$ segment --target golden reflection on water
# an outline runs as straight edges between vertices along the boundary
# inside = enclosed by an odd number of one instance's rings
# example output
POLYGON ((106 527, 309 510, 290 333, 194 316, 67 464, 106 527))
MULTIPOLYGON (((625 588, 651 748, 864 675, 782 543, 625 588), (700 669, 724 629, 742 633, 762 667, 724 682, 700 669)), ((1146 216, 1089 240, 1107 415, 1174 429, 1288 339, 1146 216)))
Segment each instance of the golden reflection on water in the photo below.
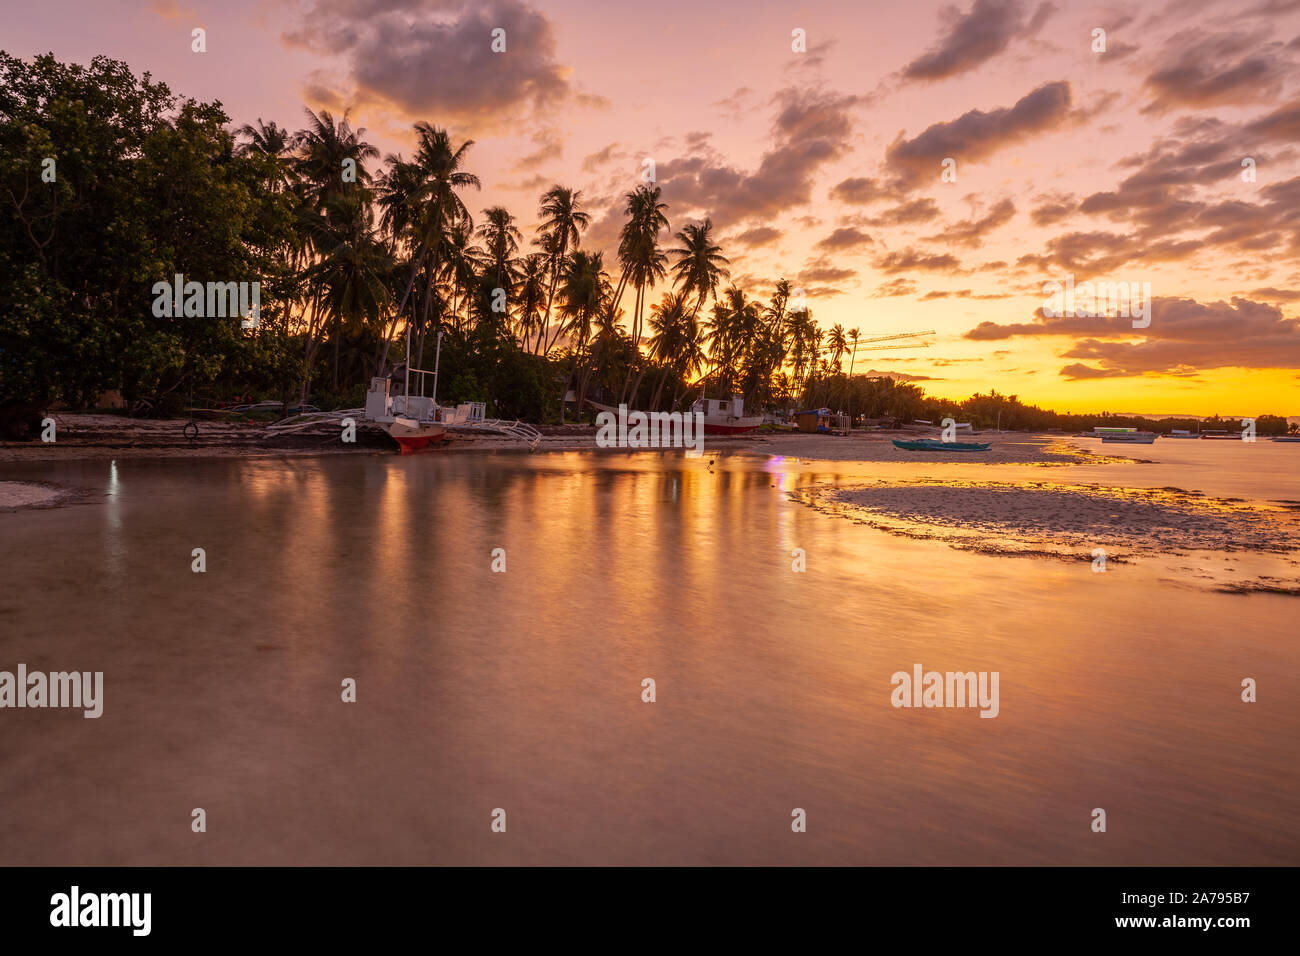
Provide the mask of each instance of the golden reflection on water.
MULTIPOLYGON (((1171 863, 1294 863, 1299 856, 1300 704, 1270 681, 1299 667, 1292 598, 1193 591, 1138 572, 1091 573, 1087 564, 987 557, 834 519, 788 496, 875 478, 870 466, 728 458, 689 461, 676 456, 463 454, 306 460, 119 462, 114 496, 79 507, 5 515, 5 580, 44 601, 3 601, 2 660, 105 670, 107 711, 97 723, 39 711, 5 715, 0 793, 7 858, 18 863, 1171 863), (889 676, 916 663, 933 670, 999 670, 1001 715, 982 721, 972 711, 892 709, 889 676), (175 807, 201 806, 227 822, 197 846, 175 807), (1087 828, 1092 806, 1107 806, 1117 831, 1100 841, 1087 828), (1237 697, 1243 675, 1261 678, 1261 705, 1243 705, 1237 697), (492 808, 508 808, 511 838, 501 841, 487 827, 492 808), (810 831, 791 840, 790 809, 808 808, 810 831), (191 546, 208 548, 208 573, 189 571, 191 546), (340 702, 342 678, 357 679, 358 703, 340 702), (507 573, 491 572, 493 548, 506 549, 507 573), (655 704, 640 700, 645 677, 658 682, 655 704), (806 550, 807 572, 791 571, 793 548, 806 550), (109 794, 113 826, 85 826, 101 818, 109 794), (36 772, 49 753, 61 754, 55 769, 36 772)), ((60 477, 107 491, 110 472, 89 462, 60 477)))

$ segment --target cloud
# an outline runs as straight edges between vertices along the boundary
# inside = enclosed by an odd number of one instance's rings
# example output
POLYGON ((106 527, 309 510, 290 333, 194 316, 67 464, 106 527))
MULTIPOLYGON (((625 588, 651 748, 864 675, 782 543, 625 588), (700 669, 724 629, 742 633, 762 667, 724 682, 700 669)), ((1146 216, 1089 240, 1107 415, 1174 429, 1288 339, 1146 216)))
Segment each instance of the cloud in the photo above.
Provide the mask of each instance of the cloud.
POLYGON ((869 225, 878 226, 890 226, 916 224, 931 221, 940 215, 939 207, 933 199, 926 197, 902 203, 866 220, 869 225))
POLYGON ((872 297, 894 297, 911 295, 917 291, 917 286, 912 280, 904 278, 896 278, 880 286, 872 293, 872 297))
POLYGON ((1253 369, 1300 368, 1300 319, 1286 318, 1278 307, 1235 296, 1230 302, 1202 303, 1189 298, 1154 298, 1149 328, 1133 330, 1131 317, 1117 316, 1044 318, 1040 312, 1034 322, 1002 325, 984 321, 964 335, 969 340, 990 341, 1022 336, 1082 336, 1061 357, 1087 361, 1063 367, 1061 374, 1069 378, 1089 378, 1149 375, 1185 375, 1211 369, 1237 367, 1253 369))
POLYGON ((145 9, 165 20, 174 21, 183 19, 198 20, 199 14, 192 8, 181 4, 175 0, 153 0, 145 9))
POLYGON ((852 177, 844 180, 834 186, 829 193, 829 198, 843 202, 857 204, 865 204, 887 198, 888 194, 874 178, 852 177))
POLYGON ((940 235, 927 237, 925 241, 944 242, 971 247, 978 246, 984 236, 1009 222, 1015 216, 1016 206, 1010 198, 1003 198, 987 214, 979 218, 964 220, 948 225, 940 235))
MULTIPOLYGON (((931 50, 906 65, 902 72, 904 79, 931 81, 952 77, 976 68, 1003 51, 1015 37, 1035 33, 1056 9, 1046 2, 1040 6, 1029 24, 1025 23, 1025 7, 1017 0, 975 0, 969 11, 954 20, 948 30, 931 50)), ((952 11, 946 9, 943 14, 950 16, 952 11)))
POLYGON ((818 281, 836 282, 845 279, 856 277, 858 271, 833 265, 824 257, 814 260, 799 273, 798 277, 799 281, 804 283, 818 281))
POLYGON ((780 239, 784 234, 782 230, 769 226, 760 226, 747 230, 732 237, 729 241, 752 247, 757 247, 774 243, 780 239))
POLYGON ((1017 259, 1017 266, 1036 265, 1045 271, 1055 268, 1070 271, 1095 274, 1107 272, 1133 261, 1148 263, 1183 260, 1205 247, 1200 239, 1147 241, 1139 236, 1103 231, 1066 233, 1052 238, 1045 245, 1045 253, 1041 255, 1027 254, 1017 259))
POLYGON ((874 240, 867 234, 854 227, 840 227, 816 243, 814 247, 831 251, 856 249, 866 245, 874 244, 874 240))
POLYGON ((772 128, 773 146, 764 153, 757 168, 752 171, 735 169, 713 156, 693 156, 661 163, 657 171, 665 200, 683 210, 705 211, 722 228, 754 218, 775 216, 790 208, 808 203, 812 197, 812 183, 818 169, 847 153, 853 126, 849 111, 859 97, 815 89, 786 88, 775 95, 773 102, 777 109, 772 128))
POLYGON ((863 372, 854 372, 854 378, 861 376, 865 378, 889 378, 898 381, 912 382, 917 381, 927 381, 940 380, 928 375, 916 375, 894 371, 880 371, 873 369, 863 372))
POLYGON ((345 89, 336 92, 345 99, 362 103, 381 103, 412 117, 434 115, 441 124, 453 123, 468 128, 501 128, 529 113, 551 110, 567 101, 574 93, 564 69, 555 59, 556 42, 551 23, 542 13, 516 0, 369 0, 363 4, 345 0, 316 0, 297 28, 284 34, 285 42, 325 54, 342 64, 345 89), (499 54, 491 49, 493 29, 504 28, 508 52, 499 54))
POLYGON ((601 166, 605 165, 617 159, 622 159, 629 155, 620 142, 615 142, 594 153, 589 154, 583 159, 582 168, 584 172, 593 172, 601 166))
POLYGON ((1007 146, 1060 124, 1070 118, 1071 90, 1068 82, 1057 81, 1042 85, 1023 97, 1011 107, 985 111, 974 109, 951 121, 933 124, 912 140, 904 139, 901 134, 886 150, 886 161, 904 177, 939 178, 941 160, 952 156, 958 163, 979 161, 1007 146))
POLYGON ((903 250, 888 253, 878 258, 874 264, 876 268, 888 274, 910 271, 941 271, 960 272, 960 261, 950 254, 930 254, 908 247, 903 250))
POLYGON ((1142 112, 1162 112, 1181 107, 1204 108, 1219 105, 1238 105, 1254 102, 1269 102, 1278 96, 1288 71, 1289 63, 1278 42, 1269 42, 1267 32, 1251 34, 1218 32, 1204 36, 1193 30, 1185 30, 1169 38, 1161 65, 1146 77, 1144 84, 1153 97, 1142 112))
POLYGON ((1030 211, 1030 219, 1036 226, 1043 227, 1054 225, 1075 212, 1077 202, 1073 196, 1045 196, 1036 198, 1042 203, 1030 211))
POLYGON ((1300 301, 1300 290, 1285 290, 1271 287, 1254 290, 1251 294, 1261 299, 1268 301, 1300 301))
POLYGON ((514 164, 515 171, 524 171, 546 162, 560 158, 563 153, 564 137, 558 129, 546 128, 534 132, 531 136, 531 140, 538 147, 534 152, 520 157, 514 164))

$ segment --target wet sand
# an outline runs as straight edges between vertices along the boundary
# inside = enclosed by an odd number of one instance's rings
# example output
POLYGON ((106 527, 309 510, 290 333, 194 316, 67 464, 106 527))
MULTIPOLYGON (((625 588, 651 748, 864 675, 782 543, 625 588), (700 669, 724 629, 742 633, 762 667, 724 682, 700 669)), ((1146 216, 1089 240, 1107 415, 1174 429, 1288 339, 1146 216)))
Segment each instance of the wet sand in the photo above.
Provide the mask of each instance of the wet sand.
POLYGON ((23 508, 53 507, 70 497, 73 492, 69 489, 53 483, 45 482, 0 481, 0 511, 15 510, 23 508))

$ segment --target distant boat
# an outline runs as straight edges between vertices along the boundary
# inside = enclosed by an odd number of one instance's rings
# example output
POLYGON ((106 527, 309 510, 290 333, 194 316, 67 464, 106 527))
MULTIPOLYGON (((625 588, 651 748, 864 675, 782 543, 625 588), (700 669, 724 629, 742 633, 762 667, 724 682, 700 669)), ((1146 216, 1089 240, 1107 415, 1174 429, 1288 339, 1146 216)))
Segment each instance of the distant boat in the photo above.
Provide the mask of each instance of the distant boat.
POLYGON ((1230 433, 1225 430, 1207 430, 1200 435, 1203 440, 1241 440, 1240 433, 1230 433))
POLYGON ((1119 443, 1152 444, 1158 436, 1156 432, 1142 431, 1132 428, 1118 428, 1096 427, 1091 437, 1099 437, 1105 443, 1119 443))
POLYGON ((1145 444, 1153 444, 1158 436, 1155 432, 1142 432, 1132 431, 1134 432, 1104 434, 1100 436, 1103 443, 1122 443, 1145 444))
POLYGON ((1300 436, 1279 436, 1271 438, 1273 442, 1296 443, 1300 443, 1300 436))
POLYGON ((946 442, 939 440, 920 439, 922 440, 893 440, 893 445, 899 449, 913 451, 959 451, 968 452, 987 451, 992 443, 954 442, 946 442))
MULTIPOLYGON (((715 435, 738 435, 757 429, 765 423, 762 415, 743 416, 743 399, 737 396, 726 400, 700 398, 691 407, 689 414, 701 414, 704 434, 715 435)), ((601 411, 617 416, 620 408, 586 399, 587 404, 601 411)))
POLYGON ((1202 436, 1198 433, 1195 433, 1185 430, 1174 429, 1167 437, 1177 439, 1198 439, 1202 436))

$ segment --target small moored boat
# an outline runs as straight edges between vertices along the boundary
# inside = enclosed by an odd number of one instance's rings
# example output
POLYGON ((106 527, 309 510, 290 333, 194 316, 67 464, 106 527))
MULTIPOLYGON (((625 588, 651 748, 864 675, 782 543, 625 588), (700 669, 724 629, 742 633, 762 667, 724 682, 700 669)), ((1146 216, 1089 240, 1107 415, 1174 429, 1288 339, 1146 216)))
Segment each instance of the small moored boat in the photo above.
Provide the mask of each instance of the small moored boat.
POLYGON ((913 451, 957 451, 968 452, 987 451, 992 443, 956 442, 945 442, 941 440, 919 439, 921 440, 893 440, 893 445, 899 449, 913 451))
POLYGON ((1093 437, 1100 437, 1103 443, 1120 443, 1153 444, 1158 436, 1155 432, 1138 430, 1133 428, 1119 428, 1097 427, 1093 433, 1093 437))

